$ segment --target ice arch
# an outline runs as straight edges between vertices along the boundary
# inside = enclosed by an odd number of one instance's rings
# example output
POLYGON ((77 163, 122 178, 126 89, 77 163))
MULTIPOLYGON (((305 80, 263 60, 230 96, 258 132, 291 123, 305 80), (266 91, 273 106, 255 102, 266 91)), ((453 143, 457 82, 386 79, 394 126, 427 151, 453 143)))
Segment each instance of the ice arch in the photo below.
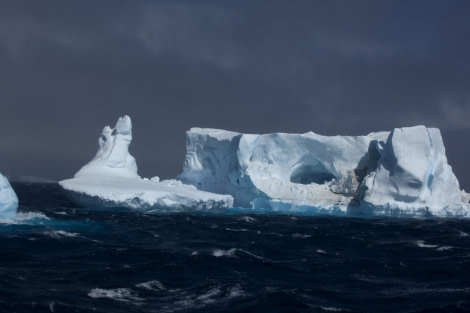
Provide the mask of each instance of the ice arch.
POLYGON ((332 180, 336 178, 333 174, 327 171, 327 170, 321 163, 317 162, 316 164, 302 164, 294 168, 293 172, 291 173, 290 180, 293 183, 308 185, 312 183, 323 184, 332 180))

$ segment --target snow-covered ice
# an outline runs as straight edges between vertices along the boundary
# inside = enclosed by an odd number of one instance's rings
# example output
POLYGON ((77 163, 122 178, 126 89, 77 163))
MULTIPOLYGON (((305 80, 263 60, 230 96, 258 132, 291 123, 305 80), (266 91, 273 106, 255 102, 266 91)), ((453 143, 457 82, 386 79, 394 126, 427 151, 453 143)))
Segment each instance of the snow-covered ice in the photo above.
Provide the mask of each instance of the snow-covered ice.
POLYGON ((389 132, 377 132, 362 136, 324 136, 313 133, 297 134, 276 133, 259 135, 239 133, 214 129, 193 128, 187 132, 187 152, 183 170, 177 180, 159 181, 158 176, 151 179, 142 178, 138 175, 136 162, 127 149, 132 140, 132 127, 130 117, 124 116, 117 121, 115 128, 105 127, 99 140, 99 149, 94 159, 81 168, 72 179, 61 181, 60 185, 81 205, 96 207, 124 207, 147 212, 208 211, 222 211, 233 205, 244 208, 250 208, 255 212, 273 212, 311 214, 347 214, 413 216, 470 216, 469 195, 460 189, 458 181, 447 162, 443 141, 439 129, 421 126, 397 128, 389 132))
POLYGON ((132 140, 132 125, 129 115, 118 119, 114 129, 108 126, 104 128, 99 140, 99 148, 95 157, 75 174, 74 178, 61 181, 59 183, 71 198, 81 205, 95 208, 118 207, 128 208, 150 213, 188 211, 208 211, 221 210, 233 206, 233 198, 229 195, 221 195, 198 190, 194 186, 184 184, 180 181, 174 180, 159 181, 158 177, 150 179, 142 178, 137 174, 137 165, 135 159, 130 155, 128 148, 132 140))
POLYGON ((16 194, 10 184, 7 178, 0 173, 0 220, 12 220, 16 218, 16 213, 18 206, 18 199, 16 194))
POLYGON ((469 216, 468 194, 460 190, 458 181, 447 162, 443 141, 439 129, 416 126, 396 129, 390 132, 379 132, 361 136, 324 136, 313 133, 297 134, 276 133, 259 135, 245 134, 215 129, 192 128, 187 134, 187 152, 183 170, 179 177, 184 183, 191 184, 202 190, 234 195, 235 205, 241 207, 252 207, 254 211, 312 214, 325 213, 333 214, 402 215, 469 216))
POLYGON ((435 128, 426 128, 421 125, 416 127, 394 129, 383 144, 374 144, 372 148, 377 160, 372 161, 374 165, 365 178, 362 188, 364 203, 387 208, 400 208, 405 211, 413 212, 426 208, 434 215, 463 215, 468 214, 468 200, 463 203, 464 199, 458 181, 447 162, 443 141, 439 130, 435 128))

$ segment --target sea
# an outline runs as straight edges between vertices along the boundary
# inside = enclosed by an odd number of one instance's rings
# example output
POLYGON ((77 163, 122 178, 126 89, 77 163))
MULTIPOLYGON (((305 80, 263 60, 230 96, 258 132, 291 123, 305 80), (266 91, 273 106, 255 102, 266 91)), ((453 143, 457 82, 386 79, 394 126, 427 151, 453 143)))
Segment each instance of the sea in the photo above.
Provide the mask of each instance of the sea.
POLYGON ((226 215, 180 213, 152 215, 121 209, 95 210, 77 207, 67 199, 58 184, 14 183, 14 188, 20 199, 17 221, 0 223, 0 312, 243 312, 470 312, 470 220, 449 218, 356 218, 352 217, 251 214, 234 208, 226 215))

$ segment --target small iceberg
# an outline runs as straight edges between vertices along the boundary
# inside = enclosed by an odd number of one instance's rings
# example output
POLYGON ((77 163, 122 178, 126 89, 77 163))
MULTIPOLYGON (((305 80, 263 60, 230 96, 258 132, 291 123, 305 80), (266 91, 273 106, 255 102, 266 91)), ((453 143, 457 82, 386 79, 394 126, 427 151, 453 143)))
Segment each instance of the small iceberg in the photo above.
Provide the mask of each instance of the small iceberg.
POLYGON ((71 200, 84 207, 99 208, 126 208, 148 213, 181 212, 194 211, 220 211, 233 206, 233 197, 229 195, 222 195, 198 190, 194 186, 185 184, 177 180, 168 180, 160 181, 158 177, 150 179, 140 177, 137 173, 137 165, 133 156, 129 153, 128 148, 132 140, 132 125, 130 117, 126 116, 119 118, 114 128, 106 126, 99 139, 99 148, 95 157, 75 174, 74 178, 60 181, 60 186, 64 189, 71 200))
POLYGON ((10 184, 7 178, 0 173, 0 220, 13 220, 16 218, 16 214, 18 206, 18 199, 16 194, 10 184))

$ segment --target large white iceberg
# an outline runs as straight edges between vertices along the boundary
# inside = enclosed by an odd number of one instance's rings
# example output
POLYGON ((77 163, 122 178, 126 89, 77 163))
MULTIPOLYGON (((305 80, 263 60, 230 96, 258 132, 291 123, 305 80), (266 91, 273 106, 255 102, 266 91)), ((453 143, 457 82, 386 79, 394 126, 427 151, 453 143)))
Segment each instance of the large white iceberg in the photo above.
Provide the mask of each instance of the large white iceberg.
POLYGON ((297 134, 276 133, 259 135, 246 134, 214 129, 193 128, 187 132, 187 153, 183 170, 179 177, 184 183, 191 184, 202 190, 233 195, 235 199, 235 206, 250 207, 255 211, 269 211, 289 213, 315 214, 322 213, 409 216, 419 215, 452 216, 469 216, 468 195, 459 189, 459 184, 446 159, 444 146, 439 129, 417 126, 395 129, 391 132, 380 132, 362 136, 324 136, 313 133, 297 134))
POLYGON ((18 199, 16 194, 10 184, 7 178, 0 174, 0 220, 12 220, 16 218, 16 213, 18 206, 18 199))
POLYGON ((135 159, 130 155, 128 148, 132 140, 132 125, 129 115, 118 119, 114 129, 108 126, 104 128, 99 140, 99 148, 95 157, 75 174, 73 178, 58 182, 66 191, 70 198, 82 206, 99 208, 120 207, 133 209, 149 213, 164 212, 195 211, 214 211, 221 210, 233 206, 233 198, 229 195, 221 195, 197 190, 194 186, 184 184, 176 180, 159 181, 157 177, 150 179, 141 178, 137 173, 137 167, 135 159))

